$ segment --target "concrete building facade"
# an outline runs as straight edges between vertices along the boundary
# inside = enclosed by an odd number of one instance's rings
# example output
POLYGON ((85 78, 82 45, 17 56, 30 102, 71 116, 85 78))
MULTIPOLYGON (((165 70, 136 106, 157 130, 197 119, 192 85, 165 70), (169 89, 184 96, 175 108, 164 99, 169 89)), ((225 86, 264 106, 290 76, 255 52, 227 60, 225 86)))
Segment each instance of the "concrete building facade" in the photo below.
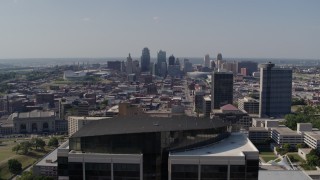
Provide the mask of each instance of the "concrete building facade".
POLYGON ((54 111, 39 111, 35 110, 35 111, 20 113, 14 113, 10 115, 9 119, 13 121, 13 133, 19 134, 20 133, 50 133, 55 132, 55 122, 56 118, 55 113, 54 111))
POLYGON ((238 107, 240 110, 244 110, 245 111, 249 114, 259 114, 259 101, 250 97, 244 97, 243 99, 239 99, 238 102, 238 107))

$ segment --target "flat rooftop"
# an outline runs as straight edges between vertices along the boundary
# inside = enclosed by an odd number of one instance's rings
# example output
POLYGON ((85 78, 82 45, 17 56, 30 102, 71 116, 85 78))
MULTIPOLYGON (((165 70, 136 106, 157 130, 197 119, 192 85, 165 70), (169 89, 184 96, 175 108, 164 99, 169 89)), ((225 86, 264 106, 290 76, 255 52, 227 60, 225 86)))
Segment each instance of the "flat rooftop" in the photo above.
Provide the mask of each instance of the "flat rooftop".
POLYGON ((317 140, 320 140, 320 131, 305 131, 307 132, 303 132, 306 134, 317 140))
POLYGON ((309 176, 302 171, 290 171, 286 170, 282 171, 272 170, 260 170, 259 173, 258 179, 261 180, 313 180, 309 176))
POLYGON ((258 156, 259 151, 257 149, 248 138, 244 135, 240 133, 233 133, 227 138, 214 144, 197 149, 181 152, 176 152, 170 153, 170 156, 244 156, 243 152, 256 152, 258 156))
POLYGON ((253 120, 260 121, 276 121, 283 122, 286 120, 282 118, 262 118, 256 117, 258 118, 253 118, 253 120))
POLYGON ((152 132, 173 131, 186 130, 209 129, 223 127, 227 125, 226 123, 221 120, 206 118, 201 118, 186 116, 159 117, 152 117, 145 115, 137 115, 129 117, 127 116, 116 117, 107 119, 97 120, 90 123, 85 126, 71 136, 71 138, 76 137, 98 136, 105 135, 121 134, 140 133, 152 132))
POLYGON ((35 165, 37 166, 58 166, 57 159, 57 154, 58 148, 56 148, 56 149, 46 156, 35 165))
POLYGON ((55 112, 53 111, 39 111, 35 110, 35 111, 28 112, 14 113, 11 115, 13 120, 13 118, 34 118, 49 117, 53 117, 55 116, 55 112))
POLYGON ((280 135, 293 136, 302 136, 299 134, 295 131, 294 131, 287 127, 275 127, 277 128, 273 128, 271 129, 277 131, 280 135))
POLYGON ((207 96, 204 96, 204 100, 207 101, 211 101, 211 97, 207 96))
POLYGON ((109 118, 110 117, 95 117, 81 116, 71 116, 67 117, 70 118, 78 120, 97 120, 109 118))
POLYGON ((264 132, 268 132, 268 130, 266 128, 262 127, 249 127, 249 131, 255 131, 264 132))

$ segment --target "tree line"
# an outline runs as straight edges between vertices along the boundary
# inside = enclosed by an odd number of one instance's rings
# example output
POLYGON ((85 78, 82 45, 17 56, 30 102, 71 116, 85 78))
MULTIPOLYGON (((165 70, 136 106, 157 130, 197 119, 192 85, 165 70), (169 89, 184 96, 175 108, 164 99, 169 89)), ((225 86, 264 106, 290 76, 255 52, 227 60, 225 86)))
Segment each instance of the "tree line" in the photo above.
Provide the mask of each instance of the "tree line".
POLYGON ((296 130, 297 128, 297 123, 311 123, 314 128, 316 128, 320 129, 320 106, 300 106, 295 113, 286 115, 285 117, 286 121, 285 120, 285 125, 291 129, 296 130))

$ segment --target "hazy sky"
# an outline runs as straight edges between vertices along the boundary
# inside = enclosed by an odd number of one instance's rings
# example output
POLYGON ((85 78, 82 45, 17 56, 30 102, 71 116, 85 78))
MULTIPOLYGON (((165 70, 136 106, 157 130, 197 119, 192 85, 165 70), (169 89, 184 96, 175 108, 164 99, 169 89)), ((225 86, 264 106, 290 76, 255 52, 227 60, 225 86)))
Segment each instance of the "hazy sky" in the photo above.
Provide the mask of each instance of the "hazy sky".
POLYGON ((151 56, 155 57, 157 51, 161 49, 167 51, 168 55, 173 54, 178 57, 202 57, 207 53, 214 57, 219 51, 226 57, 291 58, 305 58, 320 59, 320 0, 264 0, 142 0, 0 0, 0 58, 85 57, 125 57, 130 51, 133 57, 140 57, 143 48, 148 46, 151 51, 151 56))

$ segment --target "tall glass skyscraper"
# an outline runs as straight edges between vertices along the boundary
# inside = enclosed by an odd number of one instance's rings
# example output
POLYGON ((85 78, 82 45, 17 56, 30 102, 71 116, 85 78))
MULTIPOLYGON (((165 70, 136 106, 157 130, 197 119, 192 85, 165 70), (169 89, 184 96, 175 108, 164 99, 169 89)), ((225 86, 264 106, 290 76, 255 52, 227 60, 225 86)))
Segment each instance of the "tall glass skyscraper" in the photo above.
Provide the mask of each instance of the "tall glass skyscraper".
POLYGON ((172 55, 171 55, 168 60, 168 65, 170 66, 171 65, 175 65, 175 57, 172 55))
POLYGON ((211 99, 213 109, 218 109, 222 106, 226 105, 227 104, 232 104, 233 102, 233 73, 231 72, 214 72, 212 75, 211 84, 212 82, 212 91, 211 95, 212 101, 211 99))
POLYGON ((157 58, 156 71, 156 75, 164 77, 166 75, 167 71, 166 55, 166 52, 161 50, 157 53, 157 58))
POLYGON ((148 48, 146 47, 142 50, 141 63, 141 72, 146 72, 150 71, 150 52, 148 48))
POLYGON ((127 74, 131 74, 133 72, 133 68, 132 59, 130 53, 129 54, 128 58, 127 56, 126 67, 126 72, 127 74))
POLYGON ((259 117, 281 117, 291 112, 292 85, 292 70, 283 68, 276 68, 274 63, 269 62, 265 64, 259 64, 260 72, 260 102, 259 117))
POLYGON ((161 64, 162 62, 166 62, 166 51, 164 51, 160 50, 157 54, 157 63, 161 64))

